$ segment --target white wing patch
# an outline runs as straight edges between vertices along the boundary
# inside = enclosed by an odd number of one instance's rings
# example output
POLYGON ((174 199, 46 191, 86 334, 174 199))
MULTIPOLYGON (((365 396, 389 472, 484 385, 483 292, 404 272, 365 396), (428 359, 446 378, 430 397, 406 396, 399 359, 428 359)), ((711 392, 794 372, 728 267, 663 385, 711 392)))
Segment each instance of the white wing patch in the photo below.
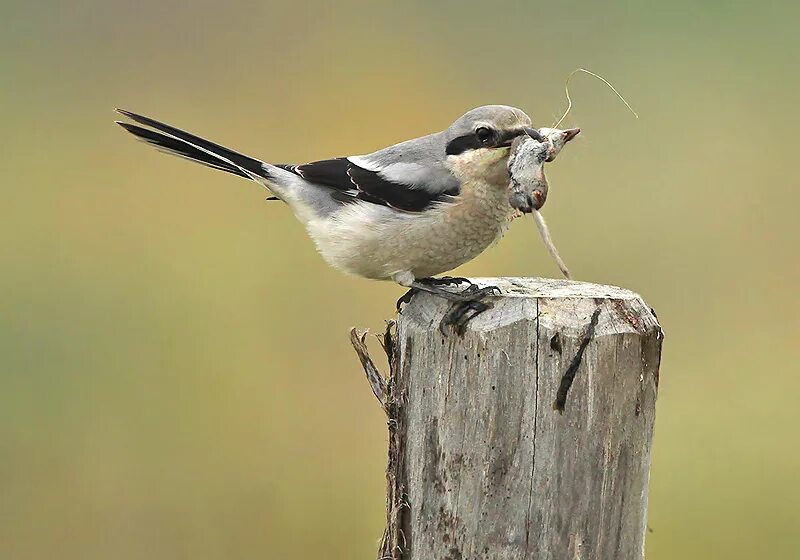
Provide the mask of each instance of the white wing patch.
POLYGON ((406 186, 412 189, 425 191, 433 193, 441 193, 454 195, 458 193, 459 187, 459 182, 447 169, 429 167, 415 163, 403 162, 392 163, 387 165, 382 165, 372 160, 367 156, 352 156, 347 159, 354 164, 362 168, 376 173, 383 179, 392 183, 406 186))

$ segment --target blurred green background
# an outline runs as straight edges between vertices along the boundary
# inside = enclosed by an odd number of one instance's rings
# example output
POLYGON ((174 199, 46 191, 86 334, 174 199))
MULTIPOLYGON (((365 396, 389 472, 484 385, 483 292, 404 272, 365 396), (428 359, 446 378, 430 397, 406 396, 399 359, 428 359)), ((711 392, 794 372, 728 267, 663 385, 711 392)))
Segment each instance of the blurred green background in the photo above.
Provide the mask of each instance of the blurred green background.
MULTIPOLYGON (((800 10, 795 2, 446 2, 360 3, 83 0, 75 2, 3 2, 0 14, 0 482, 0 559, 128 559, 373 558, 383 525, 386 428, 347 339, 350 325, 381 329, 401 291, 397 286, 345 277, 324 265, 293 216, 253 184, 166 156, 135 142, 112 124, 115 105, 152 115, 269 161, 296 162, 366 152, 444 127, 471 106, 500 102, 523 107, 539 125, 551 124, 564 109, 563 79, 582 65, 611 79, 641 115, 637 122, 601 83, 582 75, 571 82, 575 108, 565 123, 585 131, 548 171, 552 190, 545 212, 561 251, 578 278, 634 288, 656 309, 667 333, 658 406, 647 547, 648 560, 790 558, 800 556, 800 449, 798 445, 799 331, 797 111, 800 10)), ((458 272, 467 275, 558 275, 529 221, 519 221, 500 244, 458 272)))

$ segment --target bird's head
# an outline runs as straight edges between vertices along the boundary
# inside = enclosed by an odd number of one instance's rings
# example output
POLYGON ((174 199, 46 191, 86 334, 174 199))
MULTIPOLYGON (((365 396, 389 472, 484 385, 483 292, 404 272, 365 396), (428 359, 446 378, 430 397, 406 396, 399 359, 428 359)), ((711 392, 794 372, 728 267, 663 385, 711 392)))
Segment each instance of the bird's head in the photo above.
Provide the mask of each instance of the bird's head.
POLYGON ((541 141, 542 137, 537 130, 533 128, 530 117, 521 110, 513 107, 501 105, 489 105, 472 109, 457 119, 444 133, 446 144, 445 150, 448 163, 455 170, 461 173, 480 174, 489 179, 508 180, 506 166, 511 144, 514 139, 522 135, 527 135, 541 141))

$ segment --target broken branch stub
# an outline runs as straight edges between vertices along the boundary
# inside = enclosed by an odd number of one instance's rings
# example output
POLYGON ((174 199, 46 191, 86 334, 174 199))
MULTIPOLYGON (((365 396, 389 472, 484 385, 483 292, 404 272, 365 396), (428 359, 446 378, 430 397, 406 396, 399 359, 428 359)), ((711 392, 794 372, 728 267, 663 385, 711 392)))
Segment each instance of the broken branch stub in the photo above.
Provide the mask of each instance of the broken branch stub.
MULTIPOLYGON (((350 335, 351 343, 361 363, 370 386, 374 395, 378 400, 384 410, 386 409, 387 389, 387 385, 386 381, 371 358, 366 343, 367 330, 360 334, 354 326, 350 331, 350 335)), ((384 339, 389 340, 388 328, 384 339)), ((389 351, 385 345, 384 351, 389 351)))

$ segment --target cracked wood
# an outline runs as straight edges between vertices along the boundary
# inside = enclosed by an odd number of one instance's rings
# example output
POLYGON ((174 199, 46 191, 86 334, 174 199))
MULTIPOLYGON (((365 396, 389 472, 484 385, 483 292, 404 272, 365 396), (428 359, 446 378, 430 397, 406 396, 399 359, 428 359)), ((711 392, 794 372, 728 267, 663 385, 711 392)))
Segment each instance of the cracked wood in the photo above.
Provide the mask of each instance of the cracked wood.
POLYGON ((619 288, 567 281, 518 278, 476 279, 478 285, 499 285, 503 295, 491 299, 495 306, 470 322, 463 338, 442 335, 437 329, 448 303, 427 294, 418 294, 404 309, 398 321, 389 391, 392 408, 389 474, 394 545, 381 550, 385 557, 410 560, 641 559, 646 527, 647 488, 662 334, 656 317, 638 295, 619 288), (552 403, 569 402, 561 414, 552 403))

